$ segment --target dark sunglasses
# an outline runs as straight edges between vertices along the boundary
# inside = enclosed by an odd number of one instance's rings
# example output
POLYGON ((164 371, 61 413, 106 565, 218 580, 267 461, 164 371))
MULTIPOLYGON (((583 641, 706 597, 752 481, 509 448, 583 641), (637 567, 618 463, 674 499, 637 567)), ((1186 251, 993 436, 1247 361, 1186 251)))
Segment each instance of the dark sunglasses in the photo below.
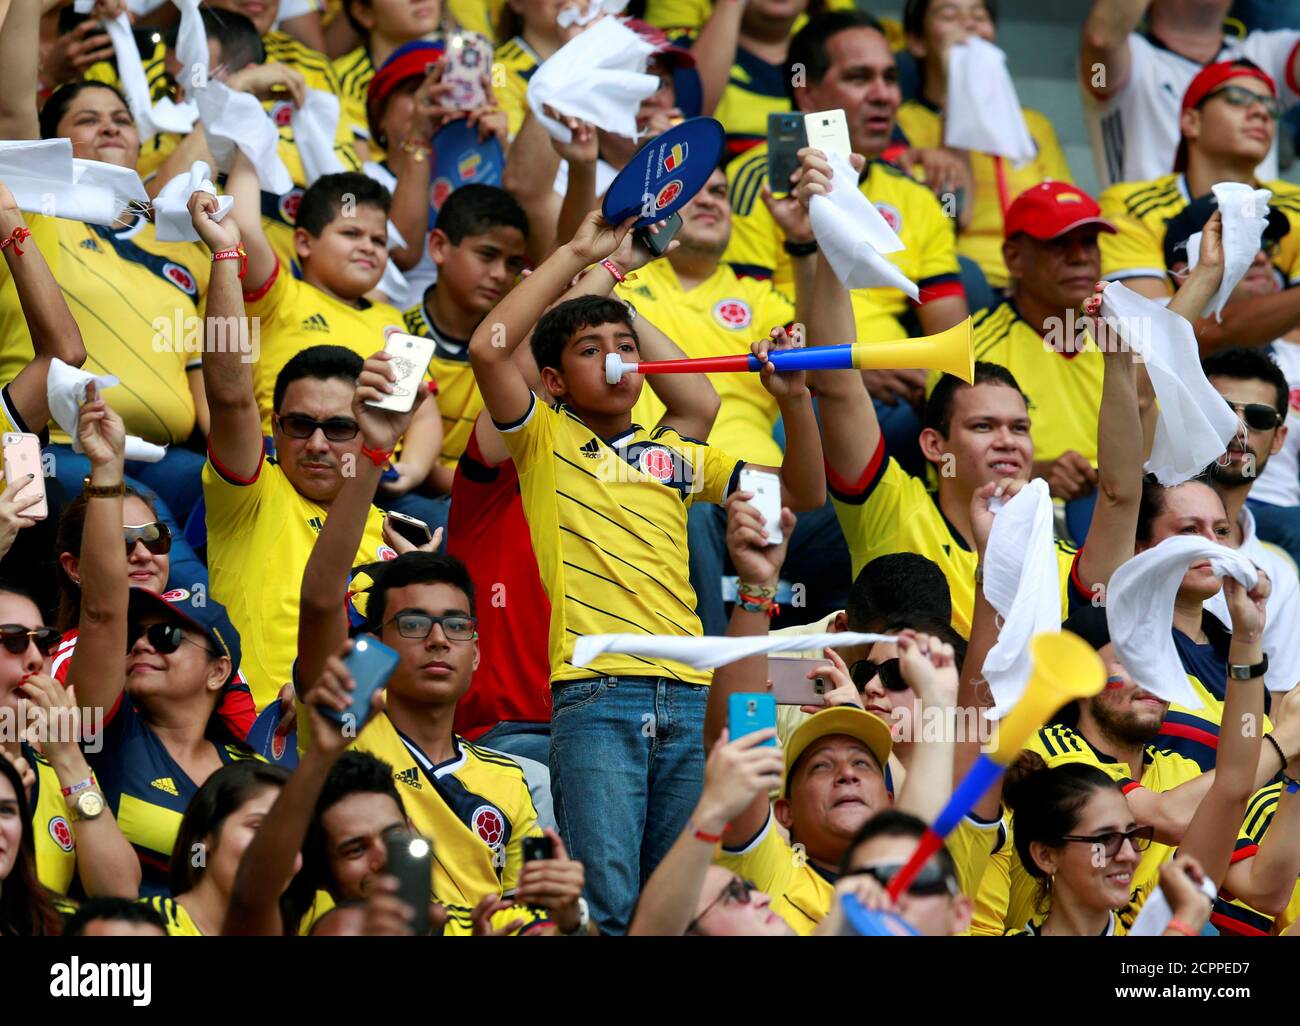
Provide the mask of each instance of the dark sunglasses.
POLYGON ((322 422, 303 414, 290 414, 282 416, 277 414, 276 419, 281 429, 287 436, 297 439, 309 439, 319 428, 327 440, 337 442, 350 441, 356 437, 360 429, 358 422, 350 418, 340 417, 330 418, 322 422))
POLYGON ((850 679, 861 693, 871 681, 879 675, 882 685, 889 691, 899 692, 907 690, 908 686, 901 676, 898 659, 894 658, 877 663, 869 659, 855 661, 850 668, 850 679))
MULTIPOLYGON (((955 879, 944 871, 940 864, 932 860, 924 865, 908 887, 908 894, 915 896, 956 896, 960 891, 955 879)), ((844 876, 869 876, 876 880, 883 888, 888 888, 893 879, 903 869, 904 863, 898 862, 859 868, 848 871, 844 876)))
POLYGON ((147 550, 154 555, 164 555, 169 552, 172 544, 172 536, 166 524, 158 522, 143 525, 123 527, 128 557, 134 549, 137 543, 143 543, 147 550))
POLYGON ((1260 104, 1273 120, 1279 120, 1285 112, 1285 104, 1277 97, 1262 96, 1244 87, 1236 85, 1226 85, 1207 94, 1198 107, 1216 97, 1221 97, 1233 107, 1248 107, 1256 103, 1260 104))
POLYGON ((1265 431, 1275 429, 1282 421, 1282 415, 1273 407, 1266 404, 1254 403, 1234 403, 1225 399, 1228 406, 1236 412, 1250 429, 1258 431, 1265 431))
POLYGON ((48 656, 62 636, 61 632, 54 628, 46 626, 31 628, 18 624, 2 624, 0 628, 0 644, 12 654, 21 655, 25 653, 29 645, 34 643, 42 656, 48 656))
POLYGON ((204 649, 210 657, 216 658, 220 654, 213 651, 210 646, 193 641, 185 636, 183 628, 177 625, 162 623, 156 623, 145 626, 133 624, 128 627, 127 636, 127 649, 129 654, 141 636, 145 636, 151 647, 160 654, 168 655, 177 651, 184 641, 204 649))
POLYGON ((444 635, 450 641, 464 641, 473 640, 476 635, 477 619, 473 617, 457 614, 438 616, 415 612, 403 612, 398 614, 384 624, 396 623, 400 637, 421 640, 428 638, 435 624, 440 624, 444 635))
POLYGON ((1137 852, 1145 851, 1149 847, 1154 835, 1154 825, 1147 825, 1123 832, 1113 831, 1090 836, 1074 835, 1066 835, 1061 838, 1065 842, 1088 843, 1102 848, 1106 859, 1113 859, 1118 853, 1124 841, 1129 841, 1137 852))
POLYGON ((692 932, 697 926, 711 911, 724 902, 729 904, 742 905, 749 904, 752 893, 758 889, 754 883, 738 876, 733 876, 719 896, 713 901, 696 917, 688 924, 687 933, 692 932))

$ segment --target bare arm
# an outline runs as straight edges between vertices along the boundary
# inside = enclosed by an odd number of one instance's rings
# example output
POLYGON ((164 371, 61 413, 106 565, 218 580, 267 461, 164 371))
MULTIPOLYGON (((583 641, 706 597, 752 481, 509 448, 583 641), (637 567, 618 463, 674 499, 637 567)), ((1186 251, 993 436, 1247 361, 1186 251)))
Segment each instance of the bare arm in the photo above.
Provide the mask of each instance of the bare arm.
MULTIPOLYGON (((905 632, 899 637, 899 667, 905 681, 916 695, 920 707, 941 709, 947 723, 949 710, 955 706, 959 684, 958 668, 955 664, 952 646, 933 637, 905 632)), ((927 823, 932 823, 945 806, 953 791, 955 743, 945 730, 939 740, 928 740, 915 749, 895 807, 901 811, 911 813, 927 823)), ((988 819, 996 819, 996 812, 988 819)))
POLYGON ((554 182, 559 169, 560 159, 545 128, 529 111, 509 149, 503 174, 502 187, 518 201, 527 214, 529 225, 526 255, 533 264, 540 264, 554 248, 561 198, 554 192, 554 182))
POLYGON ((1129 74, 1131 60, 1127 43, 1128 36, 1135 30, 1151 0, 1096 0, 1083 26, 1080 56, 1080 73, 1084 89, 1100 100, 1105 100, 1123 86, 1129 74), (1104 85, 1094 85, 1100 75, 1104 85))
POLYGON ((208 146, 202 123, 196 123, 192 130, 181 141, 155 173, 144 182, 146 192, 151 199, 155 198, 172 178, 183 173, 188 173, 195 162, 200 161, 212 166, 214 161, 208 146))
MULTIPOLYGON (((229 218, 233 218, 247 254, 247 268, 243 286, 251 294, 262 288, 276 270, 278 259, 264 232, 261 211, 261 187, 256 170, 243 152, 237 151, 226 185, 226 193, 236 199, 229 218)), ((289 273, 286 267, 280 273, 289 273)))
POLYGON ((1286 908, 1300 874, 1300 798, 1283 788, 1270 826, 1254 856, 1233 864, 1229 867, 1223 888, 1261 913, 1276 917, 1286 908))
POLYGON ((927 335, 939 333, 958 324, 969 316, 967 303, 964 296, 949 296, 924 303, 915 309, 923 333, 927 335))
POLYGON ((389 140, 389 162, 397 179, 391 205, 390 218, 407 244, 404 248, 391 250, 390 255, 400 270, 406 271, 416 266, 422 258, 427 244, 430 187, 434 157, 430 141, 435 131, 445 123, 444 112, 437 102, 452 86, 440 83, 445 63, 439 60, 430 70, 414 94, 410 120, 394 131, 394 138, 389 140))
POLYGON ((725 93, 735 60, 744 8, 744 0, 716 0, 711 14, 701 27, 691 50, 696 60, 702 94, 701 115, 710 117, 725 93))
POLYGON ((39 138, 37 107, 39 55, 39 28, 42 11, 40 0, 13 0, 8 13, 0 27, 0 139, 27 140, 39 138))

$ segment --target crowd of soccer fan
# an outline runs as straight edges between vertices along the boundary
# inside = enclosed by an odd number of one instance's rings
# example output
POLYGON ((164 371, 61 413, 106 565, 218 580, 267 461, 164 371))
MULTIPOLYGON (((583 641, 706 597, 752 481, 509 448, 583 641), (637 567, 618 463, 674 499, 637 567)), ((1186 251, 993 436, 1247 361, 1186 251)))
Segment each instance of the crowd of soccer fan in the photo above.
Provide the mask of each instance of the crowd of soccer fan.
POLYGON ((845 0, 642 0, 620 17, 654 48, 635 141, 562 114, 560 142, 527 102, 530 78, 598 13, 582 0, 211 0, 200 8, 212 77, 262 101, 294 188, 277 196, 244 150, 140 122, 108 24, 129 12, 151 103, 186 101, 179 3, 100 0, 84 15, 67 0, 0 0, 0 140, 70 139, 74 157, 138 171, 149 196, 202 160, 218 184, 188 197, 195 242, 163 242, 152 214, 132 206, 109 226, 30 211, 0 179, 0 430, 40 437, 41 466, 2 484, 0 509, 0 934, 797 935, 857 932, 849 908, 894 915, 923 935, 1123 935, 1157 893, 1171 906, 1165 934, 1285 934, 1300 912, 1300 188, 1276 177, 1295 149, 1288 110, 1300 101, 1300 4, 1216 0, 1096 0, 1073 38, 1102 194, 1076 187, 1050 120, 1026 108, 1033 161, 944 147, 949 49, 972 37, 997 42, 995 0, 907 0, 897 21, 845 0), (1062 623, 1101 657, 1107 687, 1058 711, 900 895, 887 890, 980 752, 992 701, 981 671, 1002 625, 982 586, 995 511, 1035 478, 1051 489, 1062 623), (1241 420, 1235 441, 1199 477, 1168 487, 1143 474, 1159 415, 1149 374, 1098 316, 1107 280, 1161 302, 1193 325, 1206 379, 1241 420), (823 151, 805 147, 789 184, 768 182, 768 114, 844 110, 861 189, 905 245, 887 257, 920 291, 844 288, 814 236, 808 207, 844 183, 823 151), (1105 588, 1130 559, 1186 534, 1241 552, 1261 573, 1253 589, 1196 562, 1178 584, 1169 631, 1197 707, 1175 705, 1138 685, 1111 640, 1105 588), (585 635, 752 636, 879 631, 894 640, 803 653, 825 705, 782 704, 775 728, 731 736, 730 696, 768 692, 769 662, 756 656, 704 671, 666 657, 607 653, 577 663, 574 642, 585 635), (722 122, 727 147, 665 252, 600 214, 600 196, 645 140, 701 114, 722 122), (768 354, 795 347, 935 335, 973 318, 975 383, 927 369, 777 371, 768 354), (1220 317, 1203 316, 1225 276, 1226 237, 1213 186, 1250 183, 1272 191, 1266 229, 1220 317), (453 122, 504 154, 498 184, 447 184, 434 138, 453 122), (392 329, 432 340, 434 357, 411 413, 377 407, 399 379, 384 341, 392 329), (338 97, 337 172, 315 176, 294 119, 314 90, 338 97), (464 30, 496 46, 475 108, 451 106, 447 40, 464 30), (607 355, 629 361, 754 354, 761 373, 606 376, 607 355), (353 707, 357 648, 369 637, 396 651, 396 668, 358 718, 353 707), (780 543, 739 481, 749 469, 780 476, 780 543), (71 428, 51 413, 73 368, 118 379, 87 387, 71 428), (427 841, 428 895, 413 903, 393 859, 427 841), (213 344, 216 325, 249 338, 255 347, 213 344), (928 713, 958 723, 979 729, 921 731, 928 713), (207 344, 186 348, 173 337, 192 322, 207 344))

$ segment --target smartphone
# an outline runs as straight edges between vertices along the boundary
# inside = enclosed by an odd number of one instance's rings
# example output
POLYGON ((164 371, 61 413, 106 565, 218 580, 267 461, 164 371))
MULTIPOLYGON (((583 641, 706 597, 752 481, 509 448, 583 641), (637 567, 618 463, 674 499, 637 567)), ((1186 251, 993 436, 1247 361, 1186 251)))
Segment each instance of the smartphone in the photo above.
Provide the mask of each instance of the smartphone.
POLYGON ((461 110, 473 110, 487 105, 488 101, 483 79, 490 71, 493 58, 493 48, 486 38, 475 33, 455 32, 450 35, 447 41, 442 82, 453 86, 444 101, 446 106, 461 110))
POLYGON ((398 881, 397 897, 413 909, 412 930, 417 937, 428 934, 431 925, 428 912, 431 894, 431 869, 433 850, 429 840, 405 829, 399 828, 391 831, 386 835, 387 858, 386 872, 398 881))
POLYGON ((810 679, 806 676, 818 663, 814 660, 786 657, 768 657, 768 678, 771 688, 771 693, 776 703, 782 705, 825 705, 824 694, 833 687, 823 676, 816 676, 810 679))
POLYGON ((16 492, 16 498, 21 498, 35 494, 40 496, 39 501, 22 512, 31 519, 44 520, 48 515, 48 509, 41 457, 41 445, 37 434, 10 432, 2 436, 4 481, 11 483, 28 474, 33 474, 35 478, 16 492))
POLYGON ((542 860, 550 860, 554 858, 554 848, 552 840, 545 835, 534 837, 526 837, 522 839, 522 847, 523 859, 525 863, 542 860))
POLYGON ((389 520, 394 531, 416 546, 427 545, 432 539, 432 532, 426 523, 416 518, 394 511, 388 511, 386 515, 389 520))
POLYGON ((777 544, 783 541, 783 533, 781 527, 781 491, 780 478, 774 473, 746 468, 741 470, 739 477, 739 489, 754 495, 748 502, 756 507, 765 520, 765 539, 768 545, 777 544))
POLYGON ((852 151, 846 116, 842 109, 805 114, 805 127, 809 146, 819 149, 828 154, 837 153, 849 162, 852 151))
POLYGON ((344 713, 330 708, 319 707, 321 714, 341 725, 349 725, 358 733, 370 717, 372 700, 375 693, 382 688, 398 664, 399 657, 396 651, 382 643, 372 635, 363 633, 354 638, 352 650, 342 660, 352 676, 355 686, 352 692, 352 704, 344 713))
POLYGON ((392 393, 378 401, 367 401, 367 405, 377 408, 404 413, 412 410, 420 383, 425 376, 435 351, 433 339, 401 332, 391 332, 386 338, 384 351, 392 356, 391 362, 396 375, 392 393))
MULTIPOLYGON (((728 732, 732 741, 754 732, 776 727, 776 703, 772 694, 756 693, 734 693, 729 696, 728 711, 728 732)), ((770 739, 762 745, 776 747, 775 739, 770 739)))
POLYGON ((790 177, 800 166, 798 150, 808 145, 804 114, 797 113, 769 113, 767 126, 768 156, 767 170, 769 187, 774 195, 787 195, 790 190, 790 177))
POLYGON ((640 243, 657 257, 664 254, 682 224, 682 219, 679 212, 673 212, 664 222, 658 233, 651 233, 648 227, 644 227, 635 229, 635 241, 640 243))

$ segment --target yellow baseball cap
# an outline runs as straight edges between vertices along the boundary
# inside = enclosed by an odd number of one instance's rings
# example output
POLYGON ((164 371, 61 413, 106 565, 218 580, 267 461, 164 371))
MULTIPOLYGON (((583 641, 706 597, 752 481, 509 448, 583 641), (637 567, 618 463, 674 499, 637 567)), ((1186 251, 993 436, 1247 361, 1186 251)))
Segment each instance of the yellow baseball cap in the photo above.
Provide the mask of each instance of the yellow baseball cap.
POLYGON ((790 736, 785 746, 785 774, 782 785, 782 792, 788 799, 790 778, 794 767, 801 756, 814 742, 831 735, 846 735, 862 742, 875 757, 884 775, 893 745, 890 727, 881 717, 853 706, 838 706, 820 711, 808 717, 790 736))

